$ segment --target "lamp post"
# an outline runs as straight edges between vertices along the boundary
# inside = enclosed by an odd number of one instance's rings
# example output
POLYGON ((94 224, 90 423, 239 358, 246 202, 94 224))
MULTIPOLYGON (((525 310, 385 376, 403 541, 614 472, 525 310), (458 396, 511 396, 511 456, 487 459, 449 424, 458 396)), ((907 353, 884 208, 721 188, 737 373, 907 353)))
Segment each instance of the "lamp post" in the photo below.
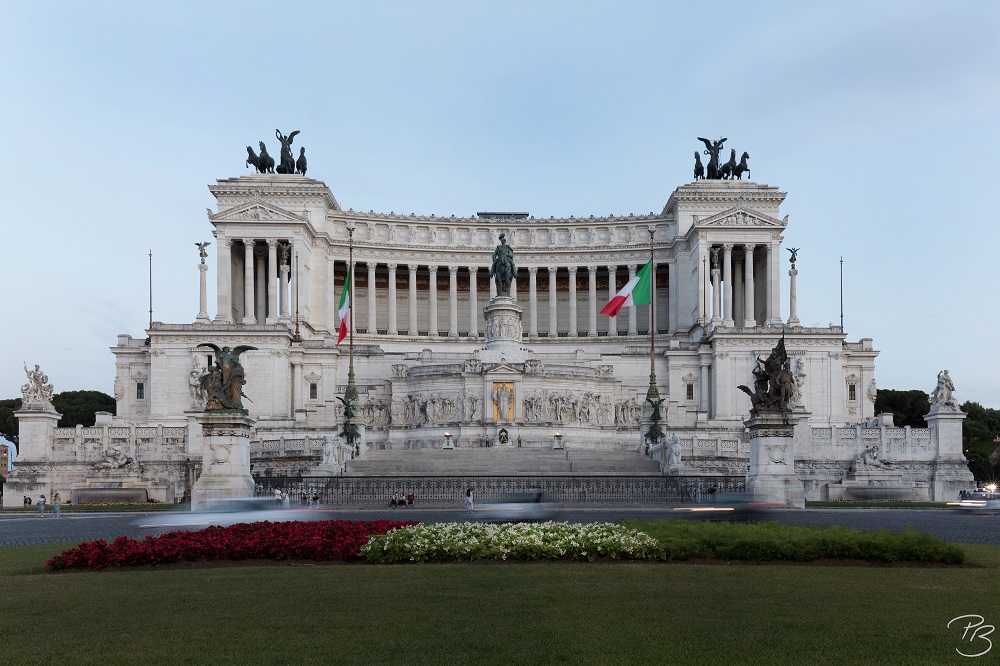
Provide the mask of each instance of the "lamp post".
POLYGON ((449 432, 445 432, 444 435, 445 440, 444 449, 453 449, 454 447, 452 440, 453 435, 449 432))

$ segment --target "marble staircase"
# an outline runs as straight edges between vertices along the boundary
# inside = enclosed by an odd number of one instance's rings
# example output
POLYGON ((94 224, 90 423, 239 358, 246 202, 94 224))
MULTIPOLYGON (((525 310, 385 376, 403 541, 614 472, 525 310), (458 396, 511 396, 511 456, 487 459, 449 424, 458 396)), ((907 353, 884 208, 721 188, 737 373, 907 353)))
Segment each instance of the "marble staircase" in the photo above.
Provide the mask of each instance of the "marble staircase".
POLYGON ((414 476, 489 475, 493 476, 542 475, 583 475, 610 476, 660 475, 659 463, 643 456, 635 451, 615 451, 521 448, 506 448, 419 449, 409 450, 378 450, 368 452, 364 458, 347 462, 346 476, 414 476))

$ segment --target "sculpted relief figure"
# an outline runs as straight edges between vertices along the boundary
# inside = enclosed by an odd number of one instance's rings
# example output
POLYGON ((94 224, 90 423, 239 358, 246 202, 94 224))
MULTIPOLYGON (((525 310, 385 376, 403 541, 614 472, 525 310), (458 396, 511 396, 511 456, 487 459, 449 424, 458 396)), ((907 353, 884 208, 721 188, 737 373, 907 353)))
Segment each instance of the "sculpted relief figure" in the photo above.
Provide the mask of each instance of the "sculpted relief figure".
POLYGON ((681 465, 681 446, 678 437, 675 435, 668 439, 667 444, 667 463, 671 465, 681 465))
POLYGON ((955 387, 950 376, 949 372, 946 368, 938 374, 937 380, 937 384, 930 398, 932 412, 943 409, 955 411, 959 411, 959 406, 953 396, 955 387))
POLYGON ((501 233, 499 237, 500 243, 495 249, 492 256, 492 264, 488 276, 495 279, 496 289, 498 296, 509 296, 511 284, 516 273, 516 267, 513 258, 513 251, 511 247, 506 244, 505 234, 501 233))
POLYGON ((109 470, 118 469, 134 462, 133 459, 125 454, 120 447, 114 446, 105 450, 103 460, 93 465, 93 468, 99 470, 109 470))
POLYGON ((206 397, 205 411, 217 411, 232 410, 246 412, 241 400, 245 395, 241 389, 246 383, 244 369, 239 360, 240 354, 258 348, 247 345, 240 345, 232 349, 227 346, 220 348, 216 345, 211 343, 202 343, 197 347, 210 347, 215 351, 216 361, 212 368, 201 376, 201 388, 204 392, 206 397))
POLYGON ((295 160, 292 155, 291 146, 295 136, 300 132, 296 130, 287 135, 282 135, 280 130, 276 129, 276 137, 279 141, 281 146, 279 166, 277 168, 277 173, 284 174, 295 174, 295 160))
POLYGON ((47 375, 40 370, 40 366, 36 364, 33 369, 29 369, 24 362, 24 369, 29 381, 21 387, 22 397, 22 409, 31 408, 41 408, 52 409, 51 402, 54 390, 53 386, 49 382, 47 375))

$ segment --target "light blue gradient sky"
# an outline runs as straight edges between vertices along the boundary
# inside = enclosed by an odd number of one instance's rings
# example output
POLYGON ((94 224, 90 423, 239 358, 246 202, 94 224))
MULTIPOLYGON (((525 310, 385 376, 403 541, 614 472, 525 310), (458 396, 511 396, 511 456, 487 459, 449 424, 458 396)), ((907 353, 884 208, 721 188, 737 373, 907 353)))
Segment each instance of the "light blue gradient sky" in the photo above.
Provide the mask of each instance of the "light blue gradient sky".
POLYGON ((0 127, 4 128, 0 169, 6 317, 0 329, 0 397, 19 397, 23 362, 40 363, 58 390, 113 389, 113 345, 119 332, 141 337, 147 322, 147 251, 153 251, 155 320, 190 323, 199 309, 196 241, 212 240, 204 209, 215 204, 206 187, 216 179, 244 174, 245 146, 263 139, 275 155, 274 128, 302 130, 295 146, 306 146, 311 176, 326 181, 344 208, 466 216, 481 210, 516 210, 547 217, 659 212, 675 186, 689 182, 697 136, 729 137, 726 147, 749 151, 752 178, 788 192, 786 247, 799 247, 799 318, 809 326, 839 321, 839 259, 843 255, 845 324, 850 338, 874 337, 879 387, 932 390, 938 370, 950 368, 960 398, 1000 408, 997 291, 996 155, 1000 146, 1000 4, 992 2, 744 2, 479 2, 265 3, 3 2, 0 25, 0 127))

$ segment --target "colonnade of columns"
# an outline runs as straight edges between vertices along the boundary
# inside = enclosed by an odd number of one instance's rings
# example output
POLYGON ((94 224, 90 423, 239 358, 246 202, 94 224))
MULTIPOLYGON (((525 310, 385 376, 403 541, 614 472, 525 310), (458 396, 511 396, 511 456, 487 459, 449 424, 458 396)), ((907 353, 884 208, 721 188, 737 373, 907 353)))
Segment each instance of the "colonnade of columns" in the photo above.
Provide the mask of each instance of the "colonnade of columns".
MULTIPOLYGON (((402 267, 395 263, 368 262, 357 259, 352 274, 365 276, 365 281, 354 294, 355 308, 354 324, 356 333, 399 335, 425 335, 429 337, 479 337, 482 324, 481 305, 485 305, 486 295, 481 279, 488 279, 490 299, 496 295, 495 281, 482 274, 489 271, 485 266, 434 265, 418 264, 402 267), (438 278, 447 269, 447 298, 439 294, 438 278), (468 321, 460 323, 460 314, 468 308, 468 321), (366 309, 362 319, 358 314, 359 299, 366 309), (401 294, 400 280, 405 280, 405 292, 401 294), (445 308, 448 314, 439 316, 439 309, 445 308)), ((546 268, 533 266, 522 269, 519 304, 524 310, 525 337, 588 337, 648 334, 648 315, 638 313, 636 308, 629 308, 619 317, 598 317, 599 312, 624 284, 626 279, 620 266, 585 266, 588 287, 581 302, 578 298, 578 278, 581 266, 546 268), (597 289, 599 272, 602 280, 607 279, 607 294, 597 289), (581 322, 578 315, 580 306, 586 308, 585 322, 581 322), (639 330, 640 317, 645 329, 639 330), (526 295, 522 284, 527 281, 526 295)), ((667 296, 665 288, 658 296, 660 303, 656 316, 659 331, 665 332, 669 318, 665 305, 667 296)), ((638 265, 629 263, 627 270, 628 280, 636 276, 638 265)), ((338 262, 337 279, 342 281, 347 262, 338 262)), ((511 294, 518 298, 519 285, 516 277, 511 287, 511 294)))
POLYGON ((780 324, 779 268, 778 241, 768 243, 726 244, 717 245, 712 248, 712 263, 709 280, 705 281, 704 303, 710 303, 711 311, 704 313, 715 324, 730 327, 747 327, 780 324))
POLYGON ((222 323, 271 324, 291 318, 290 309, 291 300, 289 292, 291 283, 290 255, 279 258, 279 240, 271 239, 260 241, 251 238, 243 239, 222 238, 218 241, 217 312, 215 321, 222 323))

